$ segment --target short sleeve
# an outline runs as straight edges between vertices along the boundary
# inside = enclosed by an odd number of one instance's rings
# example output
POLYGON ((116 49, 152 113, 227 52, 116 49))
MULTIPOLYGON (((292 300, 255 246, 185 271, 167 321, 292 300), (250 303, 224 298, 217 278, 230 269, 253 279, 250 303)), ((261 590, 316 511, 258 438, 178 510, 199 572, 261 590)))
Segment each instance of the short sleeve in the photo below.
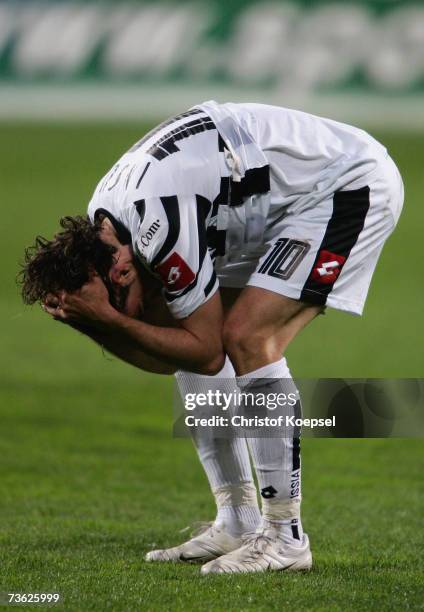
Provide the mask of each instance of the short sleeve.
POLYGON ((133 235, 134 250, 148 268, 161 279, 163 286, 163 294, 174 317, 180 319, 187 317, 210 298, 219 287, 212 260, 208 250, 206 234, 206 221, 211 205, 207 199, 198 195, 192 196, 168 196, 141 200, 136 204, 140 220, 137 230, 133 235))

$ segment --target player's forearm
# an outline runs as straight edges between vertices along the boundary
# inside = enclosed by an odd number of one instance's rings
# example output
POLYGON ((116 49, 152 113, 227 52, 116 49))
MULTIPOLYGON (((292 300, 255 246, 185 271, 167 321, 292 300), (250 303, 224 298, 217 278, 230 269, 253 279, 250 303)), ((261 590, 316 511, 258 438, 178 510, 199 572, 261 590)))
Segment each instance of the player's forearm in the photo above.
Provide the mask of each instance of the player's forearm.
POLYGON ((101 323, 101 329, 106 330, 129 343, 136 350, 140 350, 157 360, 175 364, 176 369, 183 369, 207 375, 213 374, 221 368, 224 357, 221 342, 212 336, 209 343, 183 328, 173 328, 153 326, 143 321, 132 319, 116 311, 113 315, 101 323))
POLYGON ((85 326, 71 325, 76 329, 91 339, 107 351, 127 363, 144 371, 159 374, 173 374, 178 368, 170 363, 156 358, 135 347, 133 341, 129 342, 112 334, 95 330, 85 326))

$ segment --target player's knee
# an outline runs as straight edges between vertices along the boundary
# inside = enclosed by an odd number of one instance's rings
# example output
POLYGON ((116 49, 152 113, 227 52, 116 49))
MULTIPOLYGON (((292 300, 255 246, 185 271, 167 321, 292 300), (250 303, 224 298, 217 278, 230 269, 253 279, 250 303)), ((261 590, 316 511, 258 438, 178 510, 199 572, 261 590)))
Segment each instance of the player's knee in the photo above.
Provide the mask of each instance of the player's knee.
POLYGON ((234 365, 236 365, 259 354, 264 354, 269 351, 271 340, 264 332, 256 328, 247 322, 233 321, 229 320, 224 326, 223 335, 224 348, 234 365))

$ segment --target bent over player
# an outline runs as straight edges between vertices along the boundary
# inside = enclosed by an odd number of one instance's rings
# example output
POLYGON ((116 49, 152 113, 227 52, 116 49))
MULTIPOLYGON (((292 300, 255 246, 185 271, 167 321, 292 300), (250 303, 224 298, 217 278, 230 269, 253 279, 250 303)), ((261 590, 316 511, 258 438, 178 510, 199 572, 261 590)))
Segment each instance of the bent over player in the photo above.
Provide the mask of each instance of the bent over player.
MULTIPOLYGON (((253 383, 258 392, 271 377, 284 392, 295 387, 283 353, 299 331, 328 306, 360 316, 382 246, 398 221, 403 201, 403 188, 400 174, 384 147, 362 130, 293 110, 256 104, 221 104, 206 102, 158 126, 124 154, 98 185, 88 208, 89 220, 81 217, 62 219, 63 230, 51 241, 39 239, 27 255, 23 273, 23 292, 26 302, 41 301, 48 313, 86 333, 121 358, 147 371, 175 373, 182 394, 205 390, 208 385, 243 389, 253 383)), ((221 439, 199 430, 192 435, 218 507, 217 518, 208 530, 174 548, 149 552, 148 561, 202 560, 202 573, 258 572, 266 570, 310 569, 312 561, 308 537, 303 531, 300 514, 300 446, 298 437, 221 439), (260 514, 249 458, 249 451, 256 471, 262 502, 260 514)))

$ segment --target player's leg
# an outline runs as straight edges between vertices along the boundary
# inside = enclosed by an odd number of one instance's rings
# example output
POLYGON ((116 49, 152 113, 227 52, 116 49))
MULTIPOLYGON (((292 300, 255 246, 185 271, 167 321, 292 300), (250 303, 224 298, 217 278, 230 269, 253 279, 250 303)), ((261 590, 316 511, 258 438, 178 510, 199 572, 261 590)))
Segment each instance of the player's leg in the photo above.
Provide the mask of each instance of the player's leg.
MULTIPOLYGON (((293 338, 322 311, 323 307, 306 304, 260 288, 248 287, 243 292, 232 309, 226 321, 225 340, 229 353, 239 375, 237 381, 239 388, 250 393, 255 392, 283 393, 287 396, 291 393, 297 394, 297 390, 292 378, 285 359, 282 355, 293 338), (263 379, 273 379, 272 389, 265 380, 266 391, 263 387, 263 379)), ((303 532, 300 515, 301 485, 300 454, 300 438, 288 435, 281 438, 249 438, 248 442, 258 480, 262 501, 262 513, 264 521, 272 521, 277 526, 282 538, 295 546, 301 546, 303 532)), ((294 406, 289 413, 297 414, 300 410, 300 406, 294 406)))
MULTIPOLYGON (((288 431, 284 437, 249 437, 248 442, 256 472, 262 500, 262 522, 260 532, 239 549, 203 566, 202 573, 218 572, 261 571, 265 569, 310 569, 312 561, 308 537, 303 532, 300 514, 301 488, 300 437, 288 431)), ((261 288, 247 287, 242 293, 229 314, 224 327, 224 339, 227 351, 236 369, 238 386, 243 392, 265 396, 269 393, 276 394, 298 394, 285 359, 281 356, 292 339, 322 310, 321 306, 308 305, 261 288)), ((297 415, 298 403, 286 413, 297 415)))
MULTIPOLYGON (((260 521, 260 513, 258 505, 256 488, 254 483, 246 441, 242 438, 225 438, 215 437, 213 428, 193 427, 190 431, 201 463, 206 475, 217 506, 217 514, 214 522, 192 538, 180 545, 169 549, 152 551, 145 556, 147 561, 208 561, 237 548, 242 544, 241 537, 245 532, 254 532, 260 521)), ((228 358, 223 368, 216 376, 207 377, 180 371, 175 374, 182 399, 188 394, 206 393, 210 390, 218 390, 229 395, 237 390, 233 366, 228 358)))
MULTIPOLYGON (((245 391, 260 393, 270 391, 269 383, 262 379, 273 379, 272 393, 297 394, 297 390, 283 354, 291 341, 300 331, 322 311, 322 307, 306 304, 264 289, 255 287, 247 287, 235 304, 226 320, 224 336, 228 352, 238 374, 237 381, 240 388, 245 391)), ((300 438, 288 436, 280 438, 268 438, 254 437, 248 439, 250 449, 258 480, 262 501, 262 514, 265 521, 272 521, 277 525, 283 539, 296 546, 301 545, 303 533, 300 514, 301 486, 300 449, 300 438)), ((291 407, 294 415, 298 407, 291 407)))

